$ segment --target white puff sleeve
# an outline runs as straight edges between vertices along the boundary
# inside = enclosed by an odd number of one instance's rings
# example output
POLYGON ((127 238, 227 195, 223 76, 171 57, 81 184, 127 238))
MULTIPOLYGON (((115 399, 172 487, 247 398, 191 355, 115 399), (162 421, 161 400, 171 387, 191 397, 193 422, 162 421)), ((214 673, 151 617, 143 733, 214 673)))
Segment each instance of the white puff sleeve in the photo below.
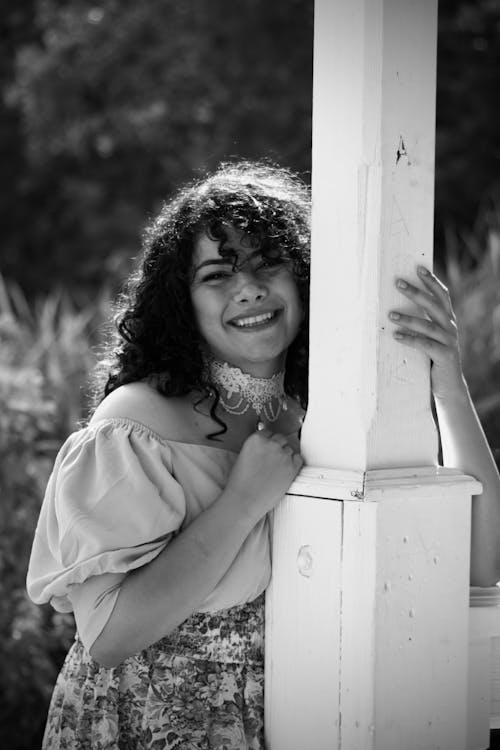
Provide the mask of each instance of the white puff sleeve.
MULTIPOLYGON (((107 419, 72 434, 61 448, 48 483, 35 535, 27 576, 27 591, 32 600, 38 604, 48 602, 59 612, 89 609, 90 598, 99 604, 105 594, 113 594, 107 603, 116 601, 120 582, 128 572, 149 562, 161 552, 181 525, 186 515, 186 503, 183 489, 172 474, 171 456, 169 446, 140 424, 127 420, 107 419), (88 581, 90 586, 77 586, 88 581)), ((95 624, 91 629, 95 638, 95 624)))

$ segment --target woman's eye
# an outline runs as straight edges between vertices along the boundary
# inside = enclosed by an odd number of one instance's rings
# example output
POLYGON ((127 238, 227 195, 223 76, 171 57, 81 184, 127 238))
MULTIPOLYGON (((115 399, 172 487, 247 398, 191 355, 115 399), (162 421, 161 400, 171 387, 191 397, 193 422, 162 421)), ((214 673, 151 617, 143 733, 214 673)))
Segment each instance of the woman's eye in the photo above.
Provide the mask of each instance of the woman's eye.
POLYGON ((281 265, 283 265, 284 261, 280 258, 266 258, 259 264, 258 269, 265 268, 263 269, 271 268, 275 268, 281 265))
POLYGON ((230 274, 226 272, 218 272, 210 274, 203 278, 203 281, 212 281, 212 280, 216 281, 224 278, 229 277, 230 274))
MULTIPOLYGON (((285 261, 280 258, 263 258, 254 268, 254 272, 264 271, 272 271, 284 265, 285 261)), ((238 273, 240 269, 236 268, 231 271, 219 271, 210 273, 201 280, 204 282, 217 282, 232 277, 234 273, 238 273)))

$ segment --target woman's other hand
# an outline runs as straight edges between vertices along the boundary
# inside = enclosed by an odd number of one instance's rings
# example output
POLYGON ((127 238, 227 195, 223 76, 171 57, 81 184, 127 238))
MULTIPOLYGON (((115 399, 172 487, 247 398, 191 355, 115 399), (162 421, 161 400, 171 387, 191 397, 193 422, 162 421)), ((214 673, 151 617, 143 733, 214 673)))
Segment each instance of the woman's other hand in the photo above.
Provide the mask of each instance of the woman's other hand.
POLYGON ((419 288, 399 278, 396 284, 403 294, 420 308, 425 317, 399 313, 399 317, 388 314, 399 325, 394 334, 402 343, 421 350, 431 358, 431 384, 435 400, 444 466, 452 467, 479 480, 482 485, 482 494, 473 497, 471 543, 471 585, 488 587, 496 584, 500 576, 500 476, 485 435, 471 399, 462 371, 457 326, 448 290, 436 276, 426 269, 419 267, 418 272, 424 288, 419 288))
POLYGON ((417 271, 424 288, 420 288, 399 277, 395 283, 399 291, 419 308, 423 316, 405 314, 400 311, 391 311, 388 316, 398 327, 394 332, 394 337, 404 345, 419 349, 429 356, 431 363, 431 385, 434 398, 443 399, 463 392, 466 387, 462 370, 457 324, 447 287, 430 271, 422 266, 418 266, 417 271))
POLYGON ((273 433, 266 428, 251 434, 245 441, 228 479, 226 489, 234 493, 243 504, 243 511, 250 514, 257 521, 274 508, 289 488, 304 463, 300 454, 295 452, 288 442, 285 436, 279 433, 273 433))

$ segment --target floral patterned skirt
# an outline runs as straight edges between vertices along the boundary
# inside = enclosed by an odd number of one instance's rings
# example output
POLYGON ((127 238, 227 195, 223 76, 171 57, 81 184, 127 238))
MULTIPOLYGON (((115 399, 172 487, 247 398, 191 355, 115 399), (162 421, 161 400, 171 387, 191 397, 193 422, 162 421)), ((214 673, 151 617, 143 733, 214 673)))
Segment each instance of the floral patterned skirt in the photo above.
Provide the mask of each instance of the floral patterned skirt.
POLYGON ((264 592, 252 602, 212 613, 195 613, 169 635, 115 668, 100 667, 87 652, 77 636, 68 654, 57 681, 50 706, 42 750, 264 750, 264 592))

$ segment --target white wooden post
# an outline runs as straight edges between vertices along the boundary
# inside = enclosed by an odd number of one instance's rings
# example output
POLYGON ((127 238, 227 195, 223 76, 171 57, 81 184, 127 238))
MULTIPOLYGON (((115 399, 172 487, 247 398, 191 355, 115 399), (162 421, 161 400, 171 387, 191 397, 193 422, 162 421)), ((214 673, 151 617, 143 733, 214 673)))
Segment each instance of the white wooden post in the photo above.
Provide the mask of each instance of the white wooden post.
POLYGON ((266 743, 268 750, 466 750, 470 495, 480 493, 480 484, 456 470, 437 467, 437 433, 430 410, 429 366, 424 355, 402 347, 393 339, 387 313, 391 309, 411 309, 393 285, 397 275, 415 279, 417 262, 432 263, 437 0, 315 0, 313 135, 313 183, 310 378, 309 406, 302 434, 302 451, 307 464, 274 515, 273 575, 266 599, 266 743))

